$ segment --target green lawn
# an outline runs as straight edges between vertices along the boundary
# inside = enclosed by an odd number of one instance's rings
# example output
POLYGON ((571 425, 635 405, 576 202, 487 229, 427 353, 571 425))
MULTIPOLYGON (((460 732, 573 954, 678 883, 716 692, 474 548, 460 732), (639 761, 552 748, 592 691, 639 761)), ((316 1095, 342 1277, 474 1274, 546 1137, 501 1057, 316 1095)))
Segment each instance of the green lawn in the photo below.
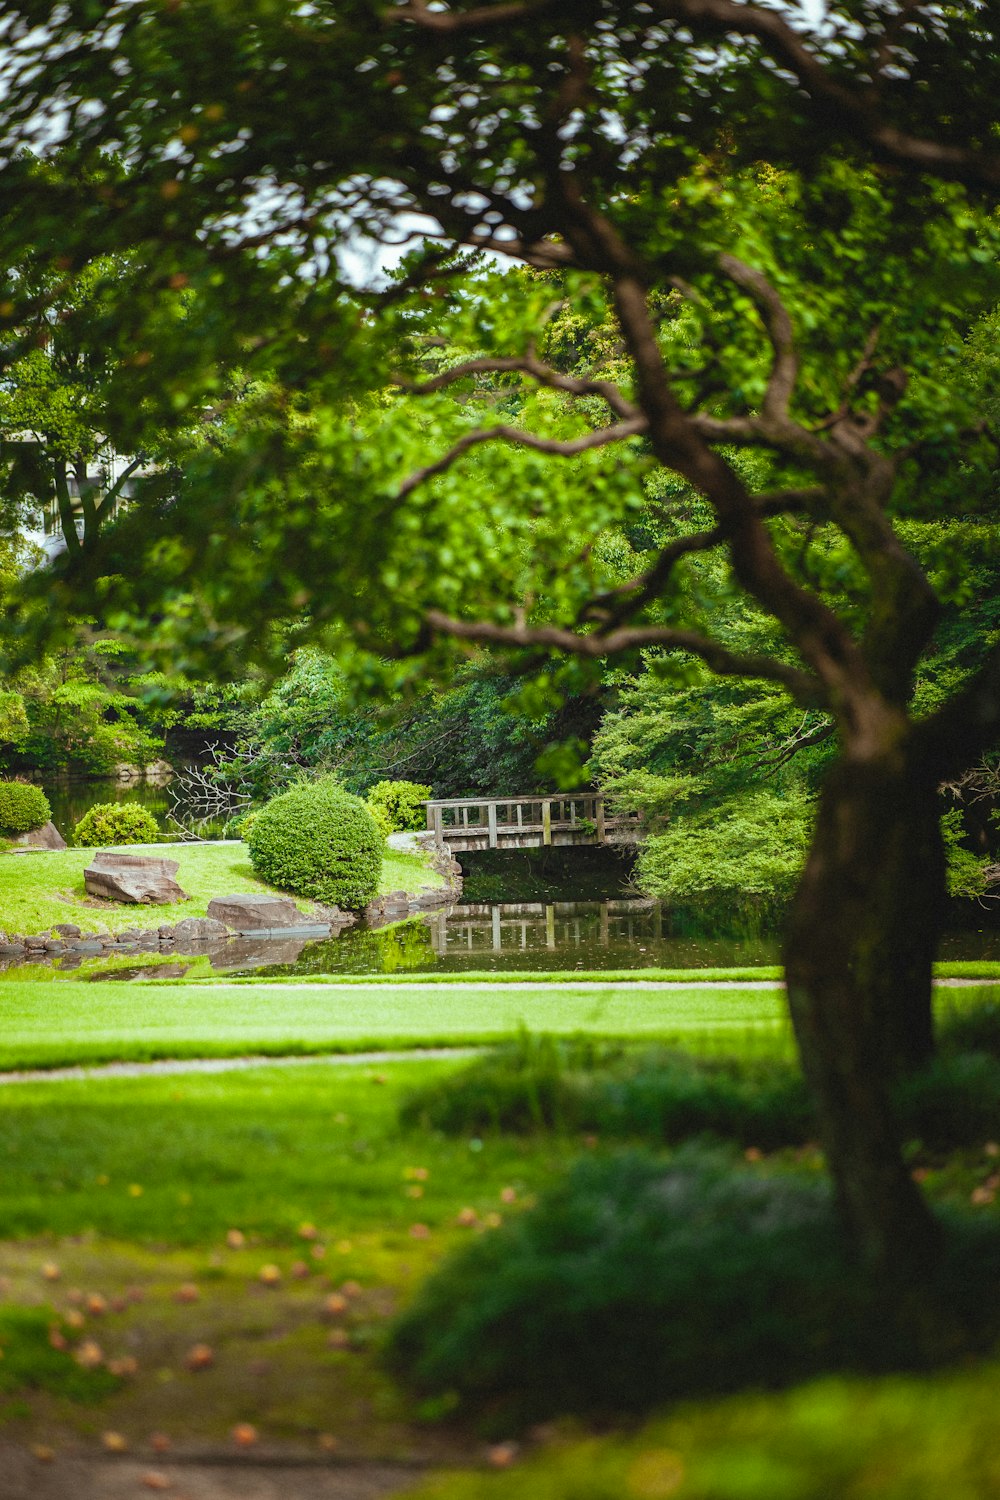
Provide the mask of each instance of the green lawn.
POLYGON ((553 1142, 543 1147, 500 1135, 475 1146, 430 1132, 398 1130, 396 1115, 401 1090, 460 1065, 458 1061, 422 1060, 369 1065, 258 1066, 241 1073, 23 1083, 0 1093, 3 1169, 0 1179, 0 1220, 8 1237, 41 1234, 72 1235, 90 1232, 120 1240, 213 1246, 235 1225, 251 1239, 296 1250, 298 1225, 310 1221, 325 1241, 377 1230, 399 1235, 417 1219, 433 1228, 449 1226, 462 1205, 495 1209, 500 1187, 513 1178, 522 1192, 537 1185, 553 1152, 560 1161, 571 1147, 553 1142), (419 1199, 407 1195, 412 1165, 429 1172, 419 1199))
POLYGON ((580 1149, 578 1141, 455 1140, 421 1130, 400 1131, 396 1112, 404 1090, 458 1064, 426 1061, 371 1067, 263 1066, 239 1074, 24 1084, 0 1091, 0 1338, 14 1378, 0 1382, 0 1441, 87 1453, 101 1452, 100 1433, 111 1429, 158 1471, 172 1460, 149 1452, 149 1434, 166 1432, 179 1451, 192 1441, 230 1452, 233 1423, 254 1423, 266 1444, 284 1440, 307 1446, 332 1432, 345 1455, 476 1462, 481 1443, 423 1426, 372 1357, 386 1319, 446 1249, 518 1210, 580 1149), (111 1366, 124 1354, 134 1361, 133 1374, 121 1381, 99 1368, 84 1389, 73 1353, 92 1340, 111 1366), (210 1348, 212 1366, 192 1375, 186 1360, 194 1344, 210 1348), (66 1353, 55 1353, 47 1340, 50 1326, 66 1338, 66 1353), (327 1300, 341 1287, 344 1310, 331 1314, 327 1300), (463 1208, 474 1221, 464 1228, 455 1221, 463 1208))
MULTIPOLYGON (((209 901, 216 896, 273 890, 255 876, 244 844, 207 843, 137 846, 131 851, 178 860, 177 880, 191 899, 168 906, 115 905, 87 898, 82 874, 94 851, 90 848, 0 854, 0 929, 9 935, 45 933, 56 923, 75 923, 84 933, 115 932, 127 928, 146 928, 206 915, 209 901)), ((380 892, 404 889, 411 893, 443 884, 443 877, 431 870, 423 855, 389 850, 384 860, 380 892)), ((315 911, 314 903, 302 900, 298 903, 304 911, 315 911)))
POLYGON ((751 1029, 773 1033, 785 1030, 783 993, 778 989, 639 989, 620 983, 598 988, 515 990, 486 983, 442 986, 263 984, 248 986, 66 981, 56 984, 14 980, 0 983, 0 1068, 49 1067, 78 1062, 254 1054, 275 1056, 382 1048, 487 1043, 511 1035, 523 1025, 534 1031, 643 1038, 710 1033, 735 1037, 751 1029))

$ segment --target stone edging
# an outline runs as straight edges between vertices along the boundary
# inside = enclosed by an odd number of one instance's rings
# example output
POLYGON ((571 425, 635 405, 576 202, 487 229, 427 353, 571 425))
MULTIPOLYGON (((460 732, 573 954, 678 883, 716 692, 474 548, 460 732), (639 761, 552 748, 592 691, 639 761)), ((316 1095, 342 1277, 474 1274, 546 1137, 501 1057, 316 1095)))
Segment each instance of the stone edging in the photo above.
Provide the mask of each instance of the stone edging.
POLYGON ((0 958, 70 953, 96 955, 112 951, 184 953, 202 951, 206 944, 220 942, 239 935, 257 938, 307 936, 314 939, 336 935, 361 919, 376 928, 458 902, 462 893, 462 868, 443 845, 435 842, 433 834, 415 834, 413 840, 429 853, 431 869, 445 877, 446 885, 417 892, 393 891, 375 899, 359 913, 346 912, 336 907, 324 907, 322 919, 313 921, 304 913, 302 927, 240 933, 211 918, 186 918, 176 924, 165 924, 152 928, 127 928, 115 933, 83 933, 74 923, 57 923, 44 934, 0 936, 0 958))

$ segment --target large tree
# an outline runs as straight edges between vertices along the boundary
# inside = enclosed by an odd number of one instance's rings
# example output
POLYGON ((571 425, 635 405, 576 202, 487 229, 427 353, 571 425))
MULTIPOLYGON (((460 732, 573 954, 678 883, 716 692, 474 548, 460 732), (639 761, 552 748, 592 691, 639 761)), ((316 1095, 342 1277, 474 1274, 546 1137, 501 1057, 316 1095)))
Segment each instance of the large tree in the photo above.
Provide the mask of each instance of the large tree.
MULTIPOLYGON (((952 376, 963 331, 997 294, 989 209, 1000 185, 996 130, 1000 45, 990 7, 842 0, 822 12, 711 0, 311 1, 152 0, 120 4, 16 2, 5 7, 3 233, 12 265, 28 255, 74 274, 94 255, 128 247, 132 258, 117 317, 104 322, 130 373, 127 397, 160 395, 173 411, 214 398, 225 359, 267 360, 274 394, 233 434, 219 463, 192 466, 187 501, 144 530, 113 527, 106 547, 62 569, 71 595, 155 539, 143 589, 118 591, 135 608, 152 589, 200 637, 243 642, 269 614, 304 610, 316 631, 339 618, 355 637, 417 651, 443 638, 597 659, 650 646, 695 657, 716 672, 766 680, 833 722, 839 746, 785 940, 789 999, 845 1222, 861 1256, 897 1278, 933 1259, 938 1231, 901 1158, 887 1090, 892 1073, 931 1050, 930 969, 944 880, 935 791, 1000 733, 1000 648, 993 643, 948 700, 919 720, 911 710, 915 671, 934 641, 942 592, 905 547, 892 516, 942 501, 989 512, 988 464, 952 376), (684 595, 688 559, 719 548, 732 584, 774 623, 769 650, 744 651, 713 634, 711 600, 684 595), (359 236, 398 240, 416 223, 435 237, 391 289, 358 314, 359 236), (614 325, 616 341, 582 358, 552 304, 587 327, 614 325), (169 317, 169 304, 192 285, 206 298, 196 329, 169 317), (505 280, 468 260, 469 251, 499 252, 531 270, 505 280), (396 360, 406 401, 364 402, 396 360), (628 531, 654 492, 661 520, 642 542, 628 531), (625 577, 610 535, 638 553, 638 570, 625 577), (967 497, 935 481, 965 465, 967 497), (59 166, 41 173, 31 156, 59 145, 59 166)), ((32 299, 13 276, 0 309, 17 330, 32 299)))

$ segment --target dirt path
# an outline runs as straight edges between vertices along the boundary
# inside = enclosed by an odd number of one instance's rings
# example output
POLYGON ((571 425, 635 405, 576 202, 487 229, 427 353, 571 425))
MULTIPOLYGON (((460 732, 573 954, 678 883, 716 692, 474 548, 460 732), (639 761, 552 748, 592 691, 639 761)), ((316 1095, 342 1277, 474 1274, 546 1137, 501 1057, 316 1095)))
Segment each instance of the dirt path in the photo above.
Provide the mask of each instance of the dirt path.
MULTIPOLYGON (((169 1059, 140 1063, 111 1063, 88 1066, 76 1065, 59 1068, 0 1072, 0 1085, 23 1083, 184 1074, 218 1074, 265 1066, 290 1067, 312 1065, 347 1066, 369 1066, 398 1061, 471 1057, 486 1049, 473 1047, 433 1048, 415 1048, 403 1050, 342 1053, 297 1054, 288 1056, 257 1054, 224 1058, 197 1058, 169 1059)), ((0 1490, 0 1500, 6 1499, 0 1490)))
POLYGON ((425 1475, 423 1467, 375 1461, 360 1463, 306 1460, 276 1452, 241 1461, 229 1455, 180 1461, 151 1453, 148 1459, 140 1457, 107 1458, 57 1453, 50 1459, 40 1460, 29 1449, 0 1444, 0 1500, 139 1500, 143 1496, 162 1494, 166 1500, 378 1500, 382 1496, 401 1495, 414 1488, 425 1475))

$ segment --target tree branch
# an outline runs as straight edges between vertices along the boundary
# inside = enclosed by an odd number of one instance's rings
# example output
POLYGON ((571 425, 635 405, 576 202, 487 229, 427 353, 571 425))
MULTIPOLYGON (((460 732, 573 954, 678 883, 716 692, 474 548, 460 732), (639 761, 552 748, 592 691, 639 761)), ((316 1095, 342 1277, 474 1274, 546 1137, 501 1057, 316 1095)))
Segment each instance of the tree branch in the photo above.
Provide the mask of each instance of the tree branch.
POLYGON ((449 469, 458 459, 473 448, 488 442, 502 441, 529 448, 554 456, 568 457, 645 433, 648 425, 644 417, 638 417, 582 435, 578 438, 565 441, 543 437, 506 425, 500 425, 487 429, 477 429, 465 435, 445 454, 433 463, 413 472, 401 485, 397 497, 401 500, 424 483, 449 469))
POLYGON ((660 626, 618 628, 606 633, 580 634, 571 629, 553 625, 502 625, 494 622, 458 620, 432 608, 425 616, 429 629, 435 633, 483 644, 520 648, 542 647, 593 658, 599 658, 645 647, 682 651, 700 658, 718 674, 768 680, 780 683, 804 706, 817 706, 823 698, 820 682, 807 672, 769 656, 733 653, 717 642, 692 631, 660 626))
POLYGON ((725 253, 719 256, 719 268, 749 296, 760 313, 774 352, 774 361, 762 407, 764 420, 787 418, 790 401, 798 375, 799 365, 794 342, 794 333, 791 318, 779 294, 763 274, 732 255, 725 253))
POLYGON ((445 388, 468 376, 484 373, 522 372, 530 376, 540 384, 578 396, 592 394, 601 396, 615 414, 625 420, 632 420, 640 416, 639 409, 629 401, 613 382, 600 379, 581 379, 562 374, 537 359, 531 352, 524 356, 472 359, 451 368, 428 380, 412 384, 398 382, 411 393, 419 395, 432 393, 445 388))
MULTIPOLYGON (((695 36, 740 36, 756 40, 775 63, 794 76, 802 90, 854 136, 861 136, 881 158, 920 172, 932 172, 941 177, 995 188, 1000 185, 1000 153, 944 143, 897 128, 883 119, 880 70, 885 68, 885 57, 878 57, 877 46, 885 43, 885 32, 867 33, 876 54, 873 65, 877 81, 844 82, 810 46, 804 37, 780 10, 736 0, 651 0, 651 8, 662 18, 690 27, 695 36)), ((505 0, 460 11, 430 10, 427 0, 411 0, 386 12, 387 22, 405 21, 427 32, 447 36, 464 32, 488 30, 532 20, 546 12, 563 13, 566 25, 578 28, 586 20, 580 0, 505 0)), ((907 5, 911 13, 921 8, 917 3, 907 5)))
POLYGON ((558 0, 511 0, 507 3, 497 3, 462 12, 447 12, 431 10, 427 0, 407 0, 407 4, 399 5, 386 13, 385 20, 390 23, 400 21, 408 22, 428 31, 440 33, 454 33, 494 26, 512 24, 529 18, 547 9, 551 9, 558 0))

